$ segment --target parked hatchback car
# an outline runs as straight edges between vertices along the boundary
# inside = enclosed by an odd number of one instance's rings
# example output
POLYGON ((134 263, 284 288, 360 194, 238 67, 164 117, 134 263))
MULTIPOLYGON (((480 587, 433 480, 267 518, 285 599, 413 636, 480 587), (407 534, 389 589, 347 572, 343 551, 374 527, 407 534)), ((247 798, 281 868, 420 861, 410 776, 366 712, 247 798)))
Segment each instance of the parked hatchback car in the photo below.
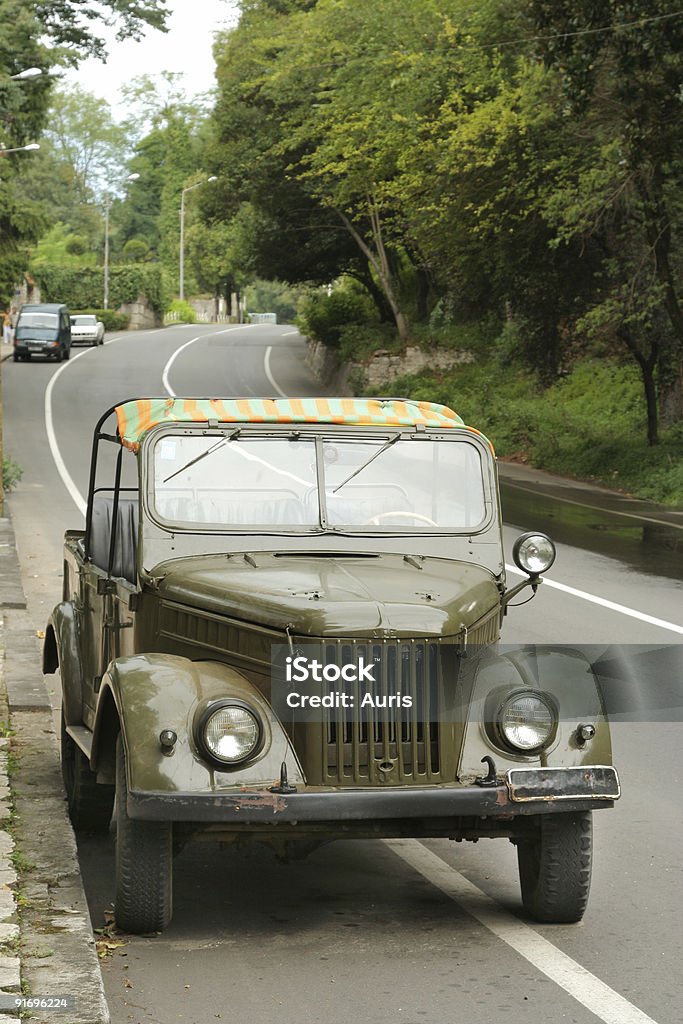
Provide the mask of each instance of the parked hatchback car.
POLYGON ((538 921, 571 922, 581 918, 589 895, 592 810, 611 806, 620 793, 599 686, 584 656, 556 645, 500 645, 500 628, 512 600, 527 588, 533 596, 554 556, 553 543, 543 534, 522 534, 513 556, 526 578, 512 587, 506 581, 495 459, 488 440, 442 405, 391 399, 139 399, 106 410, 95 428, 85 529, 66 533, 63 596, 46 626, 44 671, 62 673, 62 768, 72 822, 77 829, 106 830, 116 806, 116 921, 124 931, 162 930, 172 916, 172 850, 199 832, 226 843, 259 839, 285 856, 333 839, 383 837, 507 838, 517 846, 523 904, 538 921))
POLYGON ((98 320, 96 316, 91 314, 76 314, 71 316, 71 331, 72 343, 82 342, 95 346, 103 344, 105 328, 103 322, 98 320))
POLYGON ((27 361, 34 355, 40 355, 60 361, 69 358, 71 346, 71 326, 68 308, 63 304, 24 304, 20 309, 14 333, 14 347, 13 358, 15 362, 22 360, 27 361))

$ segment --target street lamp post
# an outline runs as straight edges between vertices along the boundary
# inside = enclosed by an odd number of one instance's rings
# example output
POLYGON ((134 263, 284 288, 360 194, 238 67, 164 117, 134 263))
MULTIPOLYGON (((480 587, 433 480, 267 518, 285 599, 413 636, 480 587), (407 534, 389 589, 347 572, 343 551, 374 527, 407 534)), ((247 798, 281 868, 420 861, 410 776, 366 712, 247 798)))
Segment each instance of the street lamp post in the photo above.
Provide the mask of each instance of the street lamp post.
MULTIPOLYGON (((104 198, 105 225, 104 242, 104 271, 103 294, 103 309, 108 310, 109 292, 109 213, 111 206, 111 197, 108 192, 104 198)), ((139 179, 140 175, 137 173, 132 173, 126 177, 125 181, 134 181, 139 179)))
POLYGON ((217 177, 213 175, 203 180, 182 190, 181 196, 180 219, 180 252, 179 297, 181 301, 184 300, 184 230, 185 208, 185 194, 197 188, 206 183, 216 181, 217 177))
POLYGON ((36 143, 31 143, 21 147, 3 148, 0 145, 0 156, 7 154, 18 152, 36 151, 40 149, 40 144, 36 143))
POLYGON ((10 80, 25 80, 35 78, 41 76, 43 73, 43 69, 36 67, 30 67, 19 72, 13 75, 8 76, 10 80))

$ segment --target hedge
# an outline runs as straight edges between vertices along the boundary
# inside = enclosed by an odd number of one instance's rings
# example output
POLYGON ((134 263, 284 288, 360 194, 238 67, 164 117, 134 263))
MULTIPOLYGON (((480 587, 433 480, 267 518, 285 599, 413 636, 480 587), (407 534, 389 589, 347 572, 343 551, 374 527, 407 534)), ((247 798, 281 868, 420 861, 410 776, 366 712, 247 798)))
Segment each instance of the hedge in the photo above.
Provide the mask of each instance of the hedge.
MULTIPOLYGON (((103 293, 103 270, 98 268, 83 268, 73 269, 53 264, 48 264, 31 271, 40 289, 42 301, 66 303, 71 309, 93 308, 101 305, 103 293)), ((109 277, 109 306, 115 310, 122 305, 135 302, 141 294, 145 296, 152 309, 160 313, 165 309, 167 295, 160 266, 152 264, 132 264, 111 266, 109 277)))

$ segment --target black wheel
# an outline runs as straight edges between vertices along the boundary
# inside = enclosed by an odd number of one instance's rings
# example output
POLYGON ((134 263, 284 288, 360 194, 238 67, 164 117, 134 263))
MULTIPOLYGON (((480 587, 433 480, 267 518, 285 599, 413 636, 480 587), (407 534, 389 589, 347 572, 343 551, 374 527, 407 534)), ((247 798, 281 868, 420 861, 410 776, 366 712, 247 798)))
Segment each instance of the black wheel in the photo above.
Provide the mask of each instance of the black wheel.
POLYGON ((582 918, 587 904, 590 888, 592 860, 592 819, 590 811, 571 813, 550 813, 539 815, 537 820, 538 830, 534 837, 517 840, 519 874, 523 906, 537 921, 548 923, 575 923, 582 918))
POLYGON ((97 784, 95 775, 90 769, 88 761, 83 753, 67 732, 62 711, 61 744, 61 758, 62 774, 67 797, 69 815, 74 829, 79 832, 103 833, 107 831, 111 822, 114 800, 114 786, 105 784, 97 784))
POLYGON ((62 351, 60 347, 58 347, 57 350, 54 355, 54 358, 57 363, 61 363, 62 359, 62 351))
POLYGON ((20 358, 18 354, 16 352, 14 353, 13 354, 13 360, 14 362, 18 362, 20 358))
POLYGON ((172 825, 168 822, 153 822, 131 819, 127 812, 127 797, 126 756, 122 738, 119 734, 116 751, 116 856, 115 861, 116 877, 115 916, 117 927, 123 931, 135 934, 162 931, 169 923, 172 916, 172 825))
POLYGON ((65 361, 69 359, 70 357, 70 346, 66 346, 64 350, 63 357, 65 361))

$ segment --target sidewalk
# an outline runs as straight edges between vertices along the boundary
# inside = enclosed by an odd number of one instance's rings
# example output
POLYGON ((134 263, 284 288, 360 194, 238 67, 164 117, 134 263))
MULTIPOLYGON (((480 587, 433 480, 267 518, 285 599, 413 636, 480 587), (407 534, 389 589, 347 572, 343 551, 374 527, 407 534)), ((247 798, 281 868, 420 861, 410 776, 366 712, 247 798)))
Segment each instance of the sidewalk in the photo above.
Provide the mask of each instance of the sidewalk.
POLYGON ((21 1019, 46 1024, 110 1024, 89 914, 79 870, 75 839, 66 811, 53 713, 42 674, 40 640, 28 617, 11 521, 0 518, 0 770, 0 1019, 20 1019, 16 1007, 17 996, 25 997, 21 1019), (29 999, 56 1000, 53 1010, 31 1007, 29 999))
POLYGON ((683 508, 674 506, 664 506, 592 483, 558 476, 526 465, 498 460, 498 470, 501 483, 528 492, 542 494, 560 501, 645 522, 654 523, 675 528, 683 528, 683 508))

